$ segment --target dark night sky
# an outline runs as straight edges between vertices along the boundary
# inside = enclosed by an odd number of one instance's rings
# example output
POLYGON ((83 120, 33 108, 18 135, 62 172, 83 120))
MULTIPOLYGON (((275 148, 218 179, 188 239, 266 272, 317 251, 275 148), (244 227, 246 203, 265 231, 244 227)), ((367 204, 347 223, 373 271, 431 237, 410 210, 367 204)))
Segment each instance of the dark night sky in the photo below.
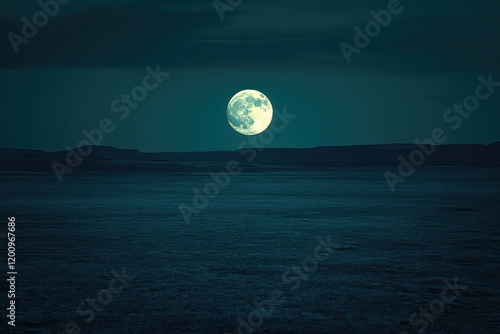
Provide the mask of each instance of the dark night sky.
MULTIPOLYGON (((269 97, 276 109, 288 108, 289 112, 299 116, 268 146, 275 147, 301 147, 409 142, 427 137, 435 127, 446 127, 442 118, 444 111, 474 92, 478 76, 492 74, 500 82, 500 2, 491 0, 459 1, 401 0, 404 10, 348 65, 339 47, 340 42, 353 43, 355 25, 362 27, 371 20, 370 11, 386 9, 388 1, 361 0, 245 0, 221 22, 210 0, 173 1, 101 0, 71 1, 32 39, 15 54, 7 37, 8 32, 21 33, 21 16, 32 17, 40 8, 35 1, 0 1, 0 68, 2 100, 0 147, 57 150, 75 146, 83 137, 81 130, 95 128, 101 119, 110 117, 117 129, 104 137, 103 145, 152 151, 234 150, 245 137, 232 130, 226 119, 226 104, 236 92, 248 88, 260 90, 269 97), (142 82, 147 66, 157 65, 172 74, 122 121, 111 110, 110 105, 117 98, 142 82)), ((500 90, 484 103, 458 130, 449 132, 449 143, 490 143, 500 140, 500 90)))

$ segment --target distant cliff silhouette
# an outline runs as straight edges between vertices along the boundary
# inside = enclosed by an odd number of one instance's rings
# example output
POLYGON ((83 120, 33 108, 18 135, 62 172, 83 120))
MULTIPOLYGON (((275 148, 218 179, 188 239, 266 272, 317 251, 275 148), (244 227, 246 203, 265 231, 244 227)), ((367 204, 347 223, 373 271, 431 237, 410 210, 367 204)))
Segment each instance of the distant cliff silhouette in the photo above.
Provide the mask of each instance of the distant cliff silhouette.
MULTIPOLYGON (((118 149, 113 147, 101 146, 92 147, 92 153, 84 159, 75 171, 80 172, 98 171, 110 172, 192 172, 210 170, 218 170, 217 166, 233 160, 247 166, 247 170, 270 170, 307 167, 314 168, 349 167, 383 167, 394 168, 400 164, 399 155, 407 159, 413 150, 419 149, 416 145, 408 144, 388 144, 384 145, 350 146, 340 147, 335 146, 298 149, 288 149, 270 148, 255 152, 241 151, 190 152, 182 153, 142 153, 136 150, 118 149), (247 161, 254 156, 254 160, 247 161)), ((436 146, 433 154, 426 156, 424 166, 479 167, 500 167, 500 142, 488 145, 448 145, 436 146)), ((53 172, 51 164, 55 161, 65 164, 68 151, 48 152, 36 150, 0 149, 0 171, 39 172, 53 172)))

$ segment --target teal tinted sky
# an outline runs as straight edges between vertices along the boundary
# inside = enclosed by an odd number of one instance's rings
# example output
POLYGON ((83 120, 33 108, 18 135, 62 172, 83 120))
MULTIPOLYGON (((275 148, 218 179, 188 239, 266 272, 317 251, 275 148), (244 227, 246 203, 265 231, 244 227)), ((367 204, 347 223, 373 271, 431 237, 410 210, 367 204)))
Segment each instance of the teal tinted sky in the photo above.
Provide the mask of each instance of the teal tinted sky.
MULTIPOLYGON (((14 52, 7 37, 8 32, 21 33, 22 16, 32 17, 40 8, 35 1, 22 2, 0 1, 0 69, 2 97, 0 147, 57 150, 75 146, 83 139, 82 130, 96 128, 103 117, 113 119, 116 130, 104 136, 103 145, 152 151, 234 150, 245 137, 235 132, 226 120, 226 105, 233 95, 242 89, 258 89, 268 96, 276 109, 286 108, 298 117, 268 146, 275 147, 302 147, 391 143, 408 143, 428 137, 435 127, 446 127, 442 114, 455 103, 474 93, 479 75, 486 77, 490 74, 500 82, 500 3, 488 0, 444 2, 402 1, 403 11, 348 64, 339 47, 340 42, 353 43, 355 25, 362 27, 371 20, 370 11, 387 8, 387 1, 283 1, 247 0, 225 15, 224 23, 220 21, 211 1, 131 1, 70 1, 27 45, 20 45, 18 55, 14 52), (157 65, 171 74, 122 120, 111 109, 112 102, 142 82, 147 67, 157 65)), ((458 130, 449 132, 449 143, 489 143, 500 140, 500 89, 466 120, 458 130)))

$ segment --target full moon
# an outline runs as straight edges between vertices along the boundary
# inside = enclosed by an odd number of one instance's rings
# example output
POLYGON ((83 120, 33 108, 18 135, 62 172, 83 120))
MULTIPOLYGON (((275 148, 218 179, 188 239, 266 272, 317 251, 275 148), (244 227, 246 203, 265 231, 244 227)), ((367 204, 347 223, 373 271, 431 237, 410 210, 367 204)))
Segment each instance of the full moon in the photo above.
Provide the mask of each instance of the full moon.
POLYGON ((259 134, 266 130, 270 124, 273 118, 273 108, 269 99, 261 92, 254 90, 243 90, 236 94, 230 101, 227 108, 227 115, 228 121, 232 128, 241 134, 250 136, 259 134))

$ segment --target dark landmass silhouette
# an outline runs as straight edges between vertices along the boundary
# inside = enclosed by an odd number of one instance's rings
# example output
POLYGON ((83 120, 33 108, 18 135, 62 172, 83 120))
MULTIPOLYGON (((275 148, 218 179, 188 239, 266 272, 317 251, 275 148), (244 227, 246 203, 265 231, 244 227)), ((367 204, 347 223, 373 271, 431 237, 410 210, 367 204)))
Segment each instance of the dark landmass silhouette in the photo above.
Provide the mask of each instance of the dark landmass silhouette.
MULTIPOLYGON (((93 146, 91 154, 82 158, 81 163, 74 167, 74 172, 201 172, 222 170, 228 161, 236 160, 248 171, 263 171, 287 169, 350 167, 377 167, 398 168, 401 162, 400 157, 408 162, 413 151, 423 151, 415 144, 385 144, 384 145, 336 146, 309 148, 269 148, 253 151, 227 151, 167 153, 143 153, 137 150, 122 149, 106 146, 93 146)), ((422 166, 431 167, 500 167, 500 142, 487 145, 474 144, 454 145, 443 145, 432 147, 426 147, 427 152, 434 150, 430 155, 425 154, 425 160, 422 166)), ((52 163, 56 161, 67 166, 68 151, 48 152, 37 150, 11 149, 0 149, 0 172, 53 172, 52 163)), ((91 148, 83 147, 82 152, 91 148)))

